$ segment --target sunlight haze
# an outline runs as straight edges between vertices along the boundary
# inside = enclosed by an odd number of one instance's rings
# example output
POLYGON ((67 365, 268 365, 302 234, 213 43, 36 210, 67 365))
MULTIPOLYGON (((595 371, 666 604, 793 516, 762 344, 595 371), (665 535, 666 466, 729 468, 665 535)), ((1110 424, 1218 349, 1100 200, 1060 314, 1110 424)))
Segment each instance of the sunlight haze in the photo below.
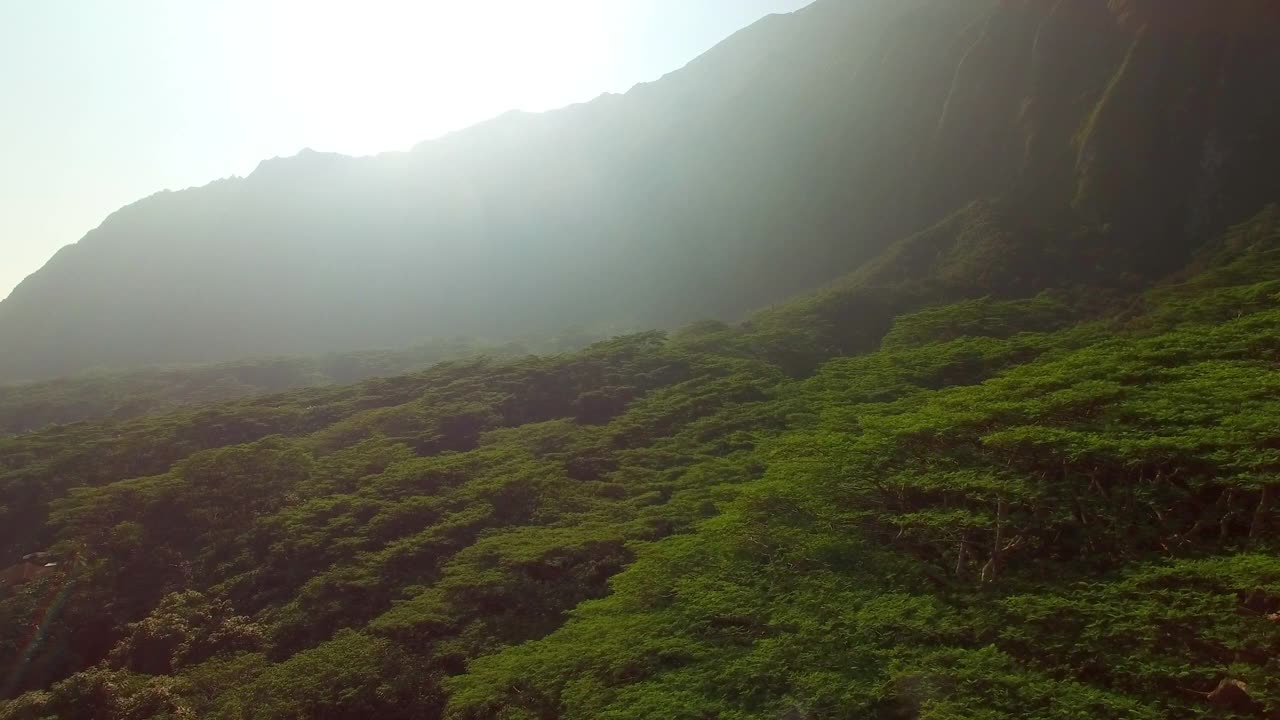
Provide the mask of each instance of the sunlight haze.
POLYGON ((0 2, 0 87, 6 102, 0 183, 0 299, 62 246, 75 242, 117 208, 163 189, 179 189, 250 172, 264 158, 291 155, 306 147, 358 155, 401 149, 513 109, 541 111, 626 89, 676 69, 737 30, 767 14, 797 10, 811 0, 561 0, 535 3, 517 0, 319 2, 298 0, 226 0, 212 4, 153 0, 0 2))

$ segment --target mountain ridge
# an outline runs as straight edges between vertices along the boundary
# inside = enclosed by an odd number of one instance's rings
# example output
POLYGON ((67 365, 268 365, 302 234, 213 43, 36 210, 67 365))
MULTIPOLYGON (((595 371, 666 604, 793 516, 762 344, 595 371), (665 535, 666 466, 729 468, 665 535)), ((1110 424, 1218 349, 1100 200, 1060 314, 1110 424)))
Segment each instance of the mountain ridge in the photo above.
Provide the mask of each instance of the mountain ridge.
POLYGON ((1023 212, 1069 215, 1064 225, 1093 226, 1116 247, 1147 243, 1135 273, 1152 278, 1177 267, 1193 248, 1276 197, 1278 183, 1265 169, 1280 149, 1269 127, 1280 115, 1265 85, 1280 65, 1272 43, 1278 25, 1271 5, 1235 0, 1217 8, 1226 20, 1187 34, 1177 16, 1210 12, 1192 0, 1172 6, 1136 3, 967 0, 959 4, 826 1, 747 27, 678 71, 628 92, 541 114, 508 114, 400 152, 357 158, 311 152, 264 161, 249 176, 152 196, 117 211, 0 301, 0 380, 39 379, 90 367, 221 361, 252 355, 314 353, 407 344, 440 334, 503 337, 519 328, 552 333, 567 327, 673 327, 705 316, 730 321, 857 268, 890 244, 941 220, 971 202, 1002 199, 1023 212), (1067 37, 1094 48, 1084 62, 1067 37))
MULTIPOLYGON (((361 166, 339 182, 310 177, 241 194, 234 184, 187 196, 159 223, 257 252, 225 258, 226 281, 267 309, 272 272, 241 279, 245 258, 277 263, 277 274, 312 258, 312 235, 342 217, 325 212, 359 194, 385 223, 339 223, 364 252, 397 247, 384 233, 432 199, 436 226, 473 244, 420 256, 457 275, 536 235, 522 220, 556 228, 556 261, 623 270, 571 288, 550 287, 556 265, 529 283, 531 250, 484 276, 529 282, 489 304, 510 321, 585 301, 597 318, 632 303, 674 324, 679 306, 700 322, 615 337, 569 353, 450 360, 415 373, 168 410, 185 398, 162 386, 156 413, 47 427, 0 440, 0 562, 13 564, 0 587, 0 720, 343 719, 436 720, 840 720, 1077 720, 1273 720, 1280 715, 1280 428, 1280 92, 1280 28, 1269 4, 1240 0, 927 0, 826 3, 804 15, 791 64, 766 63, 745 89, 701 97, 699 80, 649 87, 632 108, 623 98, 529 124, 517 116, 456 146, 427 146, 427 160, 448 173, 381 179, 361 166), (760 299, 762 307, 738 324, 711 318, 760 299), (200 218, 239 222, 244 234, 211 234, 200 218)), ((234 376, 293 372, 288 365, 213 368, 234 376)), ((392 269, 423 283, 426 264, 392 269)), ((418 157, 390 158, 408 173, 418 157)))

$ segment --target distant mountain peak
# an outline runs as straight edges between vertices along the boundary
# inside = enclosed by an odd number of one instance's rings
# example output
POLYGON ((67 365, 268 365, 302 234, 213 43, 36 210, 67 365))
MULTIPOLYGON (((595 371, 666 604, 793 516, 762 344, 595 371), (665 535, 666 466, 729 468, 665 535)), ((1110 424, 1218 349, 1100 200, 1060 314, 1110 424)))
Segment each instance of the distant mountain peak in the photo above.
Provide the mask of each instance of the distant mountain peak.
POLYGON ((292 156, 279 156, 261 161, 249 177, 273 176, 278 173, 289 172, 296 170, 306 170, 310 171, 327 168, 331 168, 353 159, 349 156, 334 152, 319 152, 307 146, 292 156))

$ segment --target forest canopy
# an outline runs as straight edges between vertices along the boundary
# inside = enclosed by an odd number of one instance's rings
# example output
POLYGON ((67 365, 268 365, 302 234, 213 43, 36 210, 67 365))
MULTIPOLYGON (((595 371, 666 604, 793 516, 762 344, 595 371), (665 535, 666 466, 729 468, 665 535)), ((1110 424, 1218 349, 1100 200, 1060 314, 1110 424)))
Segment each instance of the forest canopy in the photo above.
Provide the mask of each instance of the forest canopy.
POLYGON ((702 325, 683 333, 630 335, 557 356, 447 362, 423 373, 340 388, 308 390, 115 424, 66 426, 0 441, 7 556, 49 551, 56 572, 0 590, 0 663, 11 669, 0 718, 715 717, 1270 717, 1280 709, 1280 563, 1275 542, 1280 400, 1280 229, 1271 210, 1208 253, 1193 274, 1102 310, 1074 294, 960 301, 902 313, 872 353, 827 356, 811 374, 790 374, 766 318, 748 328, 702 325))

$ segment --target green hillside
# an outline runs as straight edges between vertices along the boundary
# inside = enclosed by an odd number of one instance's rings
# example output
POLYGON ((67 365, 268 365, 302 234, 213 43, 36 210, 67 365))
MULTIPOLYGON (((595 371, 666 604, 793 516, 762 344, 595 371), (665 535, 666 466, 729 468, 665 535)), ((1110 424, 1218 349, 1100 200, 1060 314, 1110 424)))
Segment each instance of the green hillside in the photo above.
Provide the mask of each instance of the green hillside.
POLYGON ((123 209, 0 302, 0 382, 64 377, 0 391, 0 720, 270 719, 731 720, 1280 719, 1280 57, 1280 5, 1268 0, 821 0, 799 13, 762 20, 671 76, 620 95, 542 115, 513 114, 402 153, 358 159, 312 153, 266 162, 249 177, 154 197, 123 209), (454 336, 529 339, 527 349, 449 342, 406 351, 346 352, 454 336), (583 346, 562 327, 661 327, 583 346), (133 369, 66 378, 89 367, 133 369))
POLYGON ((204 405, 303 388, 350 384, 377 377, 390 377, 423 370, 443 361, 479 355, 494 357, 517 357, 535 352, 549 352, 579 349, 600 336, 573 329, 558 336, 500 343, 460 339, 437 341, 409 348, 339 353, 315 356, 269 357, 214 364, 150 367, 124 371, 88 373, 41 382, 0 386, 0 436, 21 434, 51 426, 85 421, 129 420, 189 406, 204 405))
POLYGON ((897 316, 863 353, 823 352, 823 330, 864 277, 736 328, 713 325, 623 337, 566 355, 447 363, 423 373, 343 388, 315 389, 115 425, 77 425, 0 441, 6 558, 50 548, 56 572, 1 592, 0 665, 10 669, 0 718, 1081 718, 1269 718, 1280 712, 1280 563, 1275 536, 1280 437, 1280 211, 1272 208, 1199 253, 1190 271, 1136 298, 1081 291, 931 304, 897 316))

